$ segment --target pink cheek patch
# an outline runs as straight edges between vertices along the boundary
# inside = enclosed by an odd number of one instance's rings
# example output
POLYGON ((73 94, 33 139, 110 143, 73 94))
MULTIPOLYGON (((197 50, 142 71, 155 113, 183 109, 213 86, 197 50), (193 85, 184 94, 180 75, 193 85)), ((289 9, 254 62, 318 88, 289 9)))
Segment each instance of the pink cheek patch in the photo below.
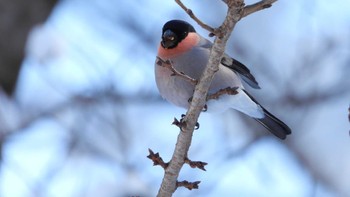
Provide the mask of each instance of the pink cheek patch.
POLYGON ((188 51, 198 44, 200 38, 196 33, 192 32, 190 32, 185 39, 180 42, 175 48, 171 49, 166 49, 159 45, 158 50, 158 56, 163 59, 168 59, 175 56, 179 55, 188 51))

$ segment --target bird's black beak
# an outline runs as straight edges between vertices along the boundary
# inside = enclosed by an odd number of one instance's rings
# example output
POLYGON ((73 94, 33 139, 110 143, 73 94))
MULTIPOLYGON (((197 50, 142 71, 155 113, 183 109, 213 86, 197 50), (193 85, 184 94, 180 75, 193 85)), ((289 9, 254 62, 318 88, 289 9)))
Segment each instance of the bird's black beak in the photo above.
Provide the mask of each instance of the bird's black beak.
POLYGON ((172 31, 171 30, 167 30, 163 32, 161 44, 164 48, 171 48, 176 46, 177 38, 176 34, 172 31))

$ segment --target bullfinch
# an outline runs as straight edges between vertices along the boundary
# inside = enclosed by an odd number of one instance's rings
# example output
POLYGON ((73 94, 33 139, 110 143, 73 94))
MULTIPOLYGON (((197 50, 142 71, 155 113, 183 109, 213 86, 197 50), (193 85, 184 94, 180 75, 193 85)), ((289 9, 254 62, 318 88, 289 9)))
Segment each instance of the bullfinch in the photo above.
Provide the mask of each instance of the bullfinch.
MULTIPOLYGON (((197 34, 193 26, 186 22, 181 20, 170 20, 163 27, 161 41, 158 49, 157 60, 155 64, 155 78, 158 89, 162 97, 175 105, 188 109, 190 103, 190 99, 194 92, 195 84, 185 78, 178 75, 174 74, 174 70, 195 80, 199 80, 207 64, 209 57, 211 48, 213 44, 208 40, 197 34), (173 70, 159 63, 159 58, 162 62, 166 62, 172 66, 173 70)), ((218 71, 215 74, 209 89, 208 94, 214 94, 220 90, 227 88, 236 88, 236 94, 222 94, 216 99, 207 100, 206 107, 207 112, 222 112, 231 108, 235 109, 255 119, 276 136, 281 139, 285 139, 287 135, 291 134, 291 129, 284 123, 269 112, 256 101, 243 87, 242 80, 253 88, 260 89, 256 80, 247 67, 238 61, 225 54, 221 60, 218 71)))

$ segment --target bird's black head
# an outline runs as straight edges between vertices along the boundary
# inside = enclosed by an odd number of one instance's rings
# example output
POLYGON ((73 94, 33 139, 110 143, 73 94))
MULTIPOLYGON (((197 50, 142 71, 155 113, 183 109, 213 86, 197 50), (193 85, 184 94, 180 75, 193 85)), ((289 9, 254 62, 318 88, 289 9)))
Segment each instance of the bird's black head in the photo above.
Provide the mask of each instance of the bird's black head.
POLYGON ((180 20, 171 20, 166 23, 163 27, 162 32, 162 39, 161 43, 162 47, 169 49, 174 48, 184 39, 185 39, 189 32, 196 32, 192 25, 184 21, 180 20))

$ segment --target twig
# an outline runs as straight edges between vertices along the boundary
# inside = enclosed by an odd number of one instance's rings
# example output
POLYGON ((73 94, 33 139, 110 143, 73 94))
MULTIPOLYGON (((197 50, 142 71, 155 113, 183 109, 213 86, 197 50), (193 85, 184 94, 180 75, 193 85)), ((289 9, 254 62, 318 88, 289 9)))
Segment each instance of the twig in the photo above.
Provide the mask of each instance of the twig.
POLYGON ((225 95, 234 95, 238 93, 237 89, 239 88, 237 87, 228 87, 224 89, 221 89, 215 93, 213 94, 209 94, 207 97, 207 101, 212 99, 216 99, 215 100, 219 98, 220 96, 225 95))
POLYGON ((191 161, 190 159, 186 158, 185 159, 185 163, 187 164, 192 168, 196 168, 200 169, 204 171, 206 171, 205 166, 209 163, 198 161, 191 161))
POLYGON ((205 29, 210 32, 209 36, 211 36, 211 37, 215 35, 216 35, 216 29, 208 25, 203 22, 198 18, 195 15, 192 10, 186 7, 181 1, 182 0, 175 0, 176 3, 190 16, 193 20, 197 22, 197 24, 201 26, 204 30, 205 29))
POLYGON ((182 72, 177 71, 172 65, 172 64, 169 60, 165 61, 159 57, 157 55, 156 60, 156 64, 159 66, 161 66, 169 69, 173 72, 172 76, 178 76, 191 83, 194 85, 196 85, 198 82, 198 80, 194 79, 187 75, 182 72))
POLYGON ((182 131, 182 127, 186 125, 185 124, 187 123, 183 122, 183 120, 185 116, 183 113, 181 116, 180 122, 177 118, 174 118, 174 122, 173 120, 172 125, 174 125, 180 128, 181 132, 182 131))
POLYGON ((146 157, 152 160, 153 162, 153 164, 154 166, 159 165, 164 169, 166 169, 168 167, 168 163, 165 163, 161 157, 160 158, 159 153, 157 153, 155 154, 151 149, 147 149, 149 150, 149 155, 146 157))
POLYGON ((200 187, 198 186, 200 182, 201 181, 189 182, 185 180, 186 181, 176 182, 176 188, 179 187, 184 187, 190 190, 194 189, 198 189, 200 187))
POLYGON ((277 1, 278 0, 264 0, 257 2, 257 3, 245 6, 244 9, 243 13, 242 18, 247 16, 253 13, 261 10, 264 9, 271 7, 273 3, 277 1))

